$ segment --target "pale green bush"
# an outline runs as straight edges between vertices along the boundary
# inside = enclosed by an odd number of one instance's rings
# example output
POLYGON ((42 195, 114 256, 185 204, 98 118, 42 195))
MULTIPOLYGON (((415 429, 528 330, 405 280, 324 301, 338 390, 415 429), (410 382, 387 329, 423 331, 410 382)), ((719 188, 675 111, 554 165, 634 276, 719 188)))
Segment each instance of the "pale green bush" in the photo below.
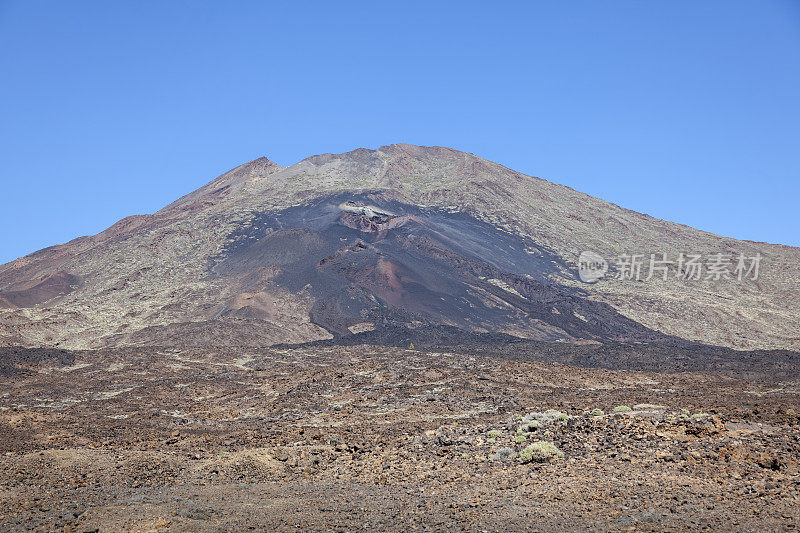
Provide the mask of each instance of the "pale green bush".
POLYGON ((520 462, 524 463, 537 462, 541 463, 560 458, 564 456, 563 452, 558 449, 552 442, 542 441, 536 441, 525 447, 520 453, 519 458, 520 462))
POLYGON ((537 420, 532 420, 534 421, 527 422, 519 427, 517 430, 518 433, 532 432, 536 430, 541 427, 541 423, 537 420))
POLYGON ((637 404, 633 406, 634 411, 635 410, 646 410, 663 409, 666 407, 661 405, 653 404, 641 403, 643 404, 637 404))

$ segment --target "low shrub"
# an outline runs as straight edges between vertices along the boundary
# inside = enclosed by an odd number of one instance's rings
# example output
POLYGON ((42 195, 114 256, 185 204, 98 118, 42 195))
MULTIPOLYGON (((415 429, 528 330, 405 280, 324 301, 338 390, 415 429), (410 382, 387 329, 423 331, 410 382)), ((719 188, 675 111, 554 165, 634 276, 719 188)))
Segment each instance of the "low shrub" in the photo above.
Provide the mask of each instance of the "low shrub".
POLYGON ((528 445, 520 452, 519 459, 521 463, 529 463, 534 462, 541 463, 560 458, 564 456, 563 452, 558 449, 552 442, 542 441, 537 441, 528 445))
POLYGON ((569 418, 569 415, 554 409, 550 409, 544 412, 533 412, 529 413, 522 418, 523 424, 535 422, 539 423, 540 426, 551 422, 555 420, 565 420, 569 418))
POLYGON ((637 404, 633 406, 634 411, 635 410, 646 410, 661 409, 665 409, 665 406, 655 404, 651 404, 643 403, 641 404, 637 404))
POLYGON ((516 456, 516 452, 512 448, 506 447, 500 447, 497 451, 492 457, 492 461, 508 461, 512 459, 516 456))
POLYGON ((518 433, 531 432, 535 431, 541 427, 541 423, 537 420, 532 420, 534 421, 527 422, 519 427, 517 430, 518 433))

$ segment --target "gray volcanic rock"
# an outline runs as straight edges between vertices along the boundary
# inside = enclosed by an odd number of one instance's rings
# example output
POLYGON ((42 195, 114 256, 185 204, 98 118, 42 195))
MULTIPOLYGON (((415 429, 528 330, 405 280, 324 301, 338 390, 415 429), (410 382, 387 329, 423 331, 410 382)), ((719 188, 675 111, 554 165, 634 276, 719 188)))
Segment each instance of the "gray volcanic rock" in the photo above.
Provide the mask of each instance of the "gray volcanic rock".
POLYGON ((599 370, 516 360, 512 349, 503 360, 463 351, 437 352, 361 345, 349 347, 237 348, 120 348, 82 352, 0 348, 0 361, 10 360, 0 397, 0 494, 2 531, 327 531, 331 530, 436 531, 796 531, 800 490, 800 407, 796 364, 790 382, 773 380, 770 373, 747 379, 683 372, 678 374, 599 370))
POLYGON ((127 218, 102 233, 46 249, 0 266, 0 344, 81 348, 128 345, 254 346, 317 341, 383 328, 453 327, 475 333, 497 333, 538 340, 578 342, 642 342, 676 346, 684 339, 731 347, 797 349, 800 344, 800 295, 796 282, 800 273, 800 249, 725 238, 639 214, 543 180, 526 176, 470 154, 445 148, 392 145, 373 150, 315 156, 284 169, 264 157, 240 166, 154 214, 127 218), (610 257, 624 253, 677 255, 687 253, 763 256, 758 280, 715 279, 687 280, 655 277, 647 282, 606 278, 591 284, 580 283, 576 274, 577 256, 586 249, 610 257))

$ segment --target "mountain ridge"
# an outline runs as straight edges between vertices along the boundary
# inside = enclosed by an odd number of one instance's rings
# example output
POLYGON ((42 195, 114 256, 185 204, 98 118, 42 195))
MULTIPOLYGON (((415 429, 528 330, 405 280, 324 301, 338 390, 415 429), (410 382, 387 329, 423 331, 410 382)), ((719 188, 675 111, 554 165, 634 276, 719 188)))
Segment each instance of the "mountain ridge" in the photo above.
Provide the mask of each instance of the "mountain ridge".
MULTIPOLYGON (((417 238, 416 247, 426 240, 413 232, 430 232, 427 238, 441 239, 442 231, 451 232, 450 244, 436 241, 436 248, 456 243, 468 255, 474 244, 458 239, 484 239, 491 235, 511 235, 533 249, 545 250, 563 264, 548 280, 554 286, 580 290, 650 330, 695 341, 739 348, 798 348, 800 319, 792 304, 800 298, 796 285, 800 248, 737 240, 641 214, 543 179, 525 175, 469 153, 446 148, 395 144, 373 149, 361 148, 340 154, 319 154, 284 168, 264 157, 240 165, 152 214, 127 217, 98 234, 50 247, 0 266, 0 341, 9 344, 96 347, 131 342, 143 329, 224 319, 233 330, 252 338, 251 327, 273 332, 255 335, 255 345, 321 340, 332 334, 309 317, 320 303, 309 291, 291 291, 274 280, 283 274, 244 272, 224 281, 209 275, 209 259, 223 252, 231 237, 244 230, 256 244, 268 236, 257 231, 284 231, 274 224, 308 224, 289 210, 315 205, 327 225, 310 231, 329 231, 328 240, 341 228, 337 217, 321 199, 343 193, 358 196, 357 201, 399 204, 401 212, 424 212, 430 226, 423 229, 401 229, 396 241, 379 241, 374 261, 387 267, 385 254, 390 246, 393 264, 402 264, 409 252, 407 237, 417 238), (666 253, 674 256, 682 252, 763 254, 763 275, 753 283, 701 281, 692 283, 656 279, 636 284, 606 279, 587 286, 576 279, 577 256, 586 249, 610 258, 621 253, 666 253), (81 277, 82 287, 22 309, 7 306, 8 293, 60 273, 81 277), (218 314, 241 304, 241 294, 262 294, 262 310, 242 323, 218 314)), ((466 299, 474 284, 485 298, 500 298, 504 307, 511 296, 485 296, 493 290, 478 276, 456 291, 466 299)), ((355 233, 336 237, 344 240, 376 235, 351 228, 355 233)), ((418 261, 419 272, 442 271, 441 264, 430 271, 418 261)), ((484 248, 480 260, 489 260, 493 254, 484 248)), ((439 290, 428 277, 427 291, 439 290)), ((360 278, 346 282, 357 285, 368 282, 360 278)), ((517 328, 510 317, 503 328, 517 328)), ((333 245, 317 242, 321 252, 333 245)), ((261 247, 273 253, 266 240, 261 247)))

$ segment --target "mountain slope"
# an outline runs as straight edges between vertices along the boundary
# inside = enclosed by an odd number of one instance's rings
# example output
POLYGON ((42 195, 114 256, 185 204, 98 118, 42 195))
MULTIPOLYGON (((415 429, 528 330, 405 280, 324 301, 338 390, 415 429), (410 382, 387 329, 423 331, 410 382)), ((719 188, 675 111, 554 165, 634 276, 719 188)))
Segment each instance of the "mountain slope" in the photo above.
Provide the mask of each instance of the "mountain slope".
POLYGON ((262 345, 319 340, 387 326, 446 325, 477 332, 497 332, 541 340, 677 343, 684 339, 738 348, 799 348, 800 314, 797 310, 800 249, 725 238, 643 215, 453 149, 398 144, 371 150, 313 156, 285 169, 264 158, 241 165, 154 214, 127 218, 102 233, 46 249, 0 266, 0 343, 83 348, 131 344, 186 345, 262 345), (759 279, 683 280, 672 275, 640 282, 607 278, 587 285, 576 277, 577 256, 586 249, 608 258, 624 254, 717 254, 762 256, 759 279))

